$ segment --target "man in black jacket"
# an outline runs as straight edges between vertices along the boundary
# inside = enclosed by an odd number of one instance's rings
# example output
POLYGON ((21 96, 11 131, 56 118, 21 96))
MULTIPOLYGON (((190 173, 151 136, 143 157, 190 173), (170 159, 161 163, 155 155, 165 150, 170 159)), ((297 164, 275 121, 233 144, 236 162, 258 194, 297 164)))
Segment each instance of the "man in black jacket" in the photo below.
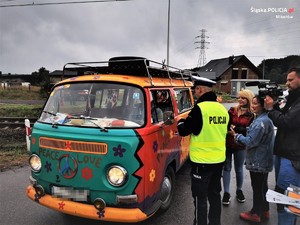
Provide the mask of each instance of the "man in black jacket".
POLYGON ((195 210, 194 225, 220 225, 221 209, 221 198, 220 194, 221 188, 221 177, 223 165, 225 158, 225 145, 226 135, 228 128, 229 116, 227 110, 222 104, 218 103, 216 94, 212 91, 212 87, 215 82, 209 79, 196 77, 194 83, 194 89, 197 101, 193 108, 186 119, 182 119, 178 121, 178 131, 181 136, 191 135, 190 144, 191 178, 191 188, 194 201, 195 210), (207 200, 209 203, 209 212, 207 212, 208 205, 207 200))
MULTIPOLYGON (((269 117, 277 128, 277 132, 274 146, 275 164, 276 186, 275 190, 278 192, 283 193, 291 184, 300 187, 300 168, 296 168, 296 163, 300 164, 300 67, 290 68, 288 72, 286 84, 289 90, 289 94, 285 105, 281 110, 276 103, 273 109, 274 100, 270 96, 266 96, 265 101, 265 107, 269 112, 269 117)), ((277 207, 278 215, 278 225, 292 225, 296 224, 296 216, 285 211, 284 209, 284 205, 278 203, 277 207)))

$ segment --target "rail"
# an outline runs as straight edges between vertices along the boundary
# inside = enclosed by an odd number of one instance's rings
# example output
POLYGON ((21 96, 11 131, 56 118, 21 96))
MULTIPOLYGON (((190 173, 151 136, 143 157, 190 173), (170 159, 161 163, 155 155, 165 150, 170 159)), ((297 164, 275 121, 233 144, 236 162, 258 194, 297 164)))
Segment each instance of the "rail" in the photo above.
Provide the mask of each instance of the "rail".
POLYGON ((37 120, 37 118, 27 117, 0 117, 0 129, 4 129, 4 128, 8 129, 8 128, 12 129, 19 128, 25 128, 25 119, 29 119, 30 121, 30 125, 33 126, 33 125, 37 120))

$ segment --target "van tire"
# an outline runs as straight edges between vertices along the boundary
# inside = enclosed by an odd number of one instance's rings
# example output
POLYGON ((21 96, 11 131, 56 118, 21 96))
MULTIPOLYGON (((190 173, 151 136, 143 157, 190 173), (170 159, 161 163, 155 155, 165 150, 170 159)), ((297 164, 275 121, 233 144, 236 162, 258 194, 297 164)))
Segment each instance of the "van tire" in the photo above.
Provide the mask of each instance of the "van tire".
POLYGON ((163 179, 161 190, 161 198, 162 203, 160 207, 160 211, 162 212, 167 211, 169 207, 170 207, 174 192, 175 186, 175 174, 173 168, 170 166, 168 166, 163 179))

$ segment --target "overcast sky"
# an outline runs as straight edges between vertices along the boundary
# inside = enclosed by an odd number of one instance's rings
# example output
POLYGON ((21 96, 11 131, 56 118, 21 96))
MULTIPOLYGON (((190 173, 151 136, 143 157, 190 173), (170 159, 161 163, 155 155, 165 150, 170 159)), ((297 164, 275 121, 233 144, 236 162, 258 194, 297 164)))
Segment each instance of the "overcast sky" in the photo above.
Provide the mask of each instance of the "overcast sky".
MULTIPOLYGON (((31 73, 44 66, 48 71, 61 70, 66 62, 95 61, 102 61, 117 56, 141 56, 160 62, 167 59, 168 15, 168 6, 169 0, 140 0, 103 2, 79 4, 66 4, 37 6, 41 3, 50 3, 83 1, 85 0, 0 0, 0 72, 5 73, 31 73), (34 2, 36 6, 2 7, 9 5, 30 4, 34 2)), ((170 0, 169 65, 183 69, 196 67, 199 61, 200 53, 200 40, 201 30, 205 29, 206 40, 205 51, 206 63, 214 59, 228 57, 232 55, 246 55, 255 66, 259 65, 263 59, 274 58, 282 58, 288 55, 300 55, 300 0, 170 0)))

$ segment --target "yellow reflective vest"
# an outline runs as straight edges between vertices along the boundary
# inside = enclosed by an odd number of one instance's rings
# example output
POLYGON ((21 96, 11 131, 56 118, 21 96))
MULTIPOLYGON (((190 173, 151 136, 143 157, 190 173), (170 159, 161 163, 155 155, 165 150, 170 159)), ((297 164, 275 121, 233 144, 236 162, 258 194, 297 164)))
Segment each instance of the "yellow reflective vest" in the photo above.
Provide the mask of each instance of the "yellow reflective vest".
POLYGON ((226 108, 221 104, 217 102, 205 101, 197 104, 199 107, 202 113, 203 126, 199 135, 195 135, 191 134, 190 147, 190 158, 192 162, 199 163, 209 164, 218 163, 224 162, 226 157, 226 136, 229 119, 229 115, 226 108))

